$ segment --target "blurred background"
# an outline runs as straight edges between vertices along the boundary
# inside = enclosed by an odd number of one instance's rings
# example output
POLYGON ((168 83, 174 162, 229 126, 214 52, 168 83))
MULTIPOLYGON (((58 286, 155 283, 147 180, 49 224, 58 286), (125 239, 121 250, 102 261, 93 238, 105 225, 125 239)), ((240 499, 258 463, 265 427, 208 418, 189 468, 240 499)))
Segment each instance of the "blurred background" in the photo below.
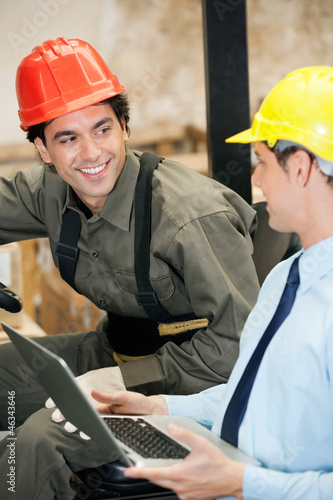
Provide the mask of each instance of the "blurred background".
MULTIPOLYGON (((17 108, 15 92, 15 75, 18 64, 34 47, 47 39, 61 36, 86 40, 99 52, 127 90, 131 103, 131 126, 133 133, 161 123, 170 123, 176 125, 191 125, 205 131, 206 125, 203 38, 201 0, 70 0, 0 0, 0 74, 1 88, 0 99, 2 120, 0 126, 0 145, 24 142, 24 135, 18 127, 17 108)), ((249 78, 251 113, 255 112, 263 97, 286 73, 300 66, 333 63, 333 0, 247 0, 249 78)), ((225 4, 237 5, 237 0, 225 0, 225 4)))
MULTIPOLYGON (((0 79, 1 83, 0 102, 1 115, 0 132, 0 175, 6 175, 36 163, 34 148, 26 141, 24 132, 19 128, 15 90, 16 69, 20 62, 36 45, 59 36, 82 39, 94 46, 126 89, 131 103, 130 146, 143 150, 152 150, 164 156, 178 159, 205 175, 209 175, 206 140, 207 125, 202 12, 202 0, 53 0, 0 0, 0 79)), ((287 73, 299 67, 311 65, 333 65, 333 0, 246 0, 247 25, 250 113, 252 119, 266 93, 287 73)), ((36 240, 0 249, 0 279, 23 295, 26 313, 44 331, 51 334, 60 331, 73 331, 92 328, 101 313, 57 279, 45 242, 36 240), (63 314, 64 294, 68 305, 68 313, 63 314)), ((216 0, 216 5, 230 11, 236 9, 241 0, 216 0)), ((24 321, 16 314, 15 324, 24 321)))

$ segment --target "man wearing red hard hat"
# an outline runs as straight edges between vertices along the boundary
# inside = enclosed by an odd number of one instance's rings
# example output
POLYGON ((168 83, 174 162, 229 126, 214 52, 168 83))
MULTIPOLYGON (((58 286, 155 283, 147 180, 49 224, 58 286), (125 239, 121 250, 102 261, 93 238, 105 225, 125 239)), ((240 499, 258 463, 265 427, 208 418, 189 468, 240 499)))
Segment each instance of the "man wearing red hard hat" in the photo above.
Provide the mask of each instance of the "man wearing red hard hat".
MULTIPOLYGON (((94 331, 38 339, 67 361, 84 391, 128 389, 146 393, 190 394, 227 381, 238 354, 239 335, 258 294, 258 282, 251 254, 255 213, 238 195, 218 182, 202 176, 180 164, 127 148, 129 111, 125 90, 96 51, 85 41, 60 38, 39 45, 23 60, 18 69, 16 85, 21 125, 29 140, 34 143, 45 165, 23 170, 11 178, 0 178, 0 244, 38 237, 48 237, 54 261, 64 279, 76 290, 107 313, 94 331)), ((7 390, 16 391, 16 425, 22 424, 27 417, 43 407, 46 397, 44 391, 32 380, 23 380, 18 369, 19 362, 11 344, 0 346, 1 426, 7 427, 7 390)), ((33 416, 37 428, 47 430, 50 410, 44 408, 33 416)), ((70 439, 61 426, 56 426, 64 439, 70 439)))

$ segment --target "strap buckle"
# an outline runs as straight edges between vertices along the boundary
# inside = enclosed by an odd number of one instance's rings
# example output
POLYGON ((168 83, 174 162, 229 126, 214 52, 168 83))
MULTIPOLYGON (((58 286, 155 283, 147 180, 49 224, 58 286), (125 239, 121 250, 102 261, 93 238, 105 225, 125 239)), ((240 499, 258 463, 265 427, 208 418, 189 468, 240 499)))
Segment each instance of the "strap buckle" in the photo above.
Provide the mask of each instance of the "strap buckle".
POLYGON ((136 300, 139 306, 145 307, 146 306, 150 306, 159 305, 159 301, 155 292, 154 291, 150 292, 149 291, 145 292, 141 292, 139 291, 135 293, 136 300))
POLYGON ((58 241, 56 245, 56 255, 67 259, 71 261, 77 262, 79 253, 79 249, 76 247, 74 247, 58 241))

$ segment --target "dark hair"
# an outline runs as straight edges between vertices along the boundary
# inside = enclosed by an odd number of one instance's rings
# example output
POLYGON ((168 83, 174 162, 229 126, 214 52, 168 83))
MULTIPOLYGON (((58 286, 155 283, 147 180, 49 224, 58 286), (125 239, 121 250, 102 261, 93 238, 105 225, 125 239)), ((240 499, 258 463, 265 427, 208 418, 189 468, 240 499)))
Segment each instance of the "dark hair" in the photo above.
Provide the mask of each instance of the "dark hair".
MULTIPOLYGON (((303 148, 294 145, 286 147, 283 151, 280 151, 274 147, 269 149, 271 149, 271 150, 275 155, 279 164, 280 164, 285 171, 288 171, 287 160, 288 162, 289 157, 293 155, 294 153, 303 148)), ((315 159, 315 156, 310 152, 306 151, 309 155, 310 156, 312 163, 315 159)))
POLYGON ((126 93, 122 93, 101 102, 109 103, 111 107, 116 115, 121 127, 123 126, 122 120, 125 120, 125 125, 126 131, 129 136, 130 132, 130 129, 128 125, 130 117, 129 110, 129 104, 128 99, 126 93))
POLYGON ((279 151, 273 148, 270 148, 275 155, 279 164, 281 165, 284 171, 288 171, 287 160, 288 162, 289 157, 295 153, 299 150, 306 151, 310 158, 312 163, 318 168, 321 174, 327 178, 327 183, 333 187, 333 176, 330 176, 322 172, 319 166, 316 156, 311 152, 298 146, 290 146, 281 151, 279 151))
MULTIPOLYGON (((129 105, 127 96, 124 92, 113 97, 107 99, 96 104, 106 103, 109 104, 115 113, 118 120, 122 128, 123 124, 122 122, 124 118, 125 123, 125 127, 128 134, 131 132, 128 125, 129 119, 129 105)), ((52 121, 50 120, 45 122, 38 124, 30 126, 26 134, 27 139, 33 144, 35 140, 38 136, 42 141, 46 147, 45 138, 45 127, 52 121)))

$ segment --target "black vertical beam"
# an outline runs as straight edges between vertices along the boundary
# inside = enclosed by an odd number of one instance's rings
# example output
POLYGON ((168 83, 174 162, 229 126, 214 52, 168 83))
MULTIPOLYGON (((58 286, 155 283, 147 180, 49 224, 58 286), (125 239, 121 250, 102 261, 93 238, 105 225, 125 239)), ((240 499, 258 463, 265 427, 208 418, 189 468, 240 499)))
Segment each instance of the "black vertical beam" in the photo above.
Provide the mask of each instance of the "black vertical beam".
POLYGON ((206 89, 207 121, 207 142, 210 172, 214 178, 232 189, 242 196, 249 204, 252 200, 251 189, 251 158, 249 145, 231 144, 224 143, 226 138, 250 127, 247 43, 246 14, 246 0, 202 0, 205 61, 206 89))

